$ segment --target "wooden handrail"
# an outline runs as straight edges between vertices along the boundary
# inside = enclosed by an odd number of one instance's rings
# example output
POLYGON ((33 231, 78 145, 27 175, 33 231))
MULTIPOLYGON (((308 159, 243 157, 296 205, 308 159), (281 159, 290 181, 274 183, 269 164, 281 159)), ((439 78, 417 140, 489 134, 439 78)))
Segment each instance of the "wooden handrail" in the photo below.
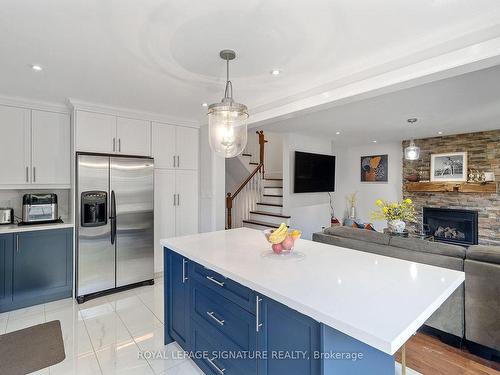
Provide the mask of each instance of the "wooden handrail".
POLYGON ((265 140, 264 132, 262 130, 256 132, 259 138, 259 163, 246 179, 241 183, 234 193, 228 192, 226 198, 227 222, 226 229, 231 229, 232 225, 232 212, 233 202, 237 196, 259 171, 262 173, 262 179, 264 176, 264 151, 265 143, 267 143, 267 140, 265 140))

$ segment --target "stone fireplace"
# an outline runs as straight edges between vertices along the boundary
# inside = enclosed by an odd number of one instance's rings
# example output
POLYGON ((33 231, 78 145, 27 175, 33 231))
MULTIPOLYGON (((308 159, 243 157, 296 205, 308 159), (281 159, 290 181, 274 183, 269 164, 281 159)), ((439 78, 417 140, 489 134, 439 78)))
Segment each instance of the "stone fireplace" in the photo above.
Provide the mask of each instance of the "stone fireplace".
MULTIPOLYGON (((411 198, 415 205, 418 221, 415 230, 419 232, 424 221, 423 214, 425 207, 453 210, 468 210, 477 212, 477 228, 478 244, 500 245, 500 196, 498 192, 490 193, 464 193, 456 191, 440 192, 420 192, 408 191, 406 177, 416 172, 420 172, 421 180, 429 180, 431 154, 454 152, 468 152, 468 168, 484 172, 493 172, 497 185, 500 180, 500 130, 445 136, 414 140, 421 149, 420 159, 415 161, 403 160, 403 198, 411 198)), ((402 148, 408 146, 408 141, 403 141, 402 148)))
POLYGON ((428 207, 423 207, 423 229, 429 234, 433 235, 436 241, 445 242, 466 246, 478 244, 478 212, 472 210, 448 209, 428 207))

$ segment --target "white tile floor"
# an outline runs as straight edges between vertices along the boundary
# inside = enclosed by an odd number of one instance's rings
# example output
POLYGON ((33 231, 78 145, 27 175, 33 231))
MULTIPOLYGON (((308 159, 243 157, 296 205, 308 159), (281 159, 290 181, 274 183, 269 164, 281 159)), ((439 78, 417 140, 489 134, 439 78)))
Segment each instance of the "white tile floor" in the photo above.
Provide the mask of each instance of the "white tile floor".
POLYGON ((190 359, 174 358, 173 352, 182 351, 176 343, 163 346, 163 279, 155 279, 155 286, 147 286, 95 299, 79 305, 72 298, 0 314, 0 334, 28 327, 36 324, 60 319, 65 347, 66 358, 63 362, 35 373, 41 375, 80 374, 128 374, 199 375, 204 373, 190 359), (140 351, 165 351, 166 355, 146 360, 139 356, 140 351))

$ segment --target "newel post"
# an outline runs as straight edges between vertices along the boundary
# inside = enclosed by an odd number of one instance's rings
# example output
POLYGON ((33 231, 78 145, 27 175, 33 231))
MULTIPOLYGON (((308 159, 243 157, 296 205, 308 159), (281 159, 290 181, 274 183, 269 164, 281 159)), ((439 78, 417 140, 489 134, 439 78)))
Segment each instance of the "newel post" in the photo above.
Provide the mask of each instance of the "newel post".
POLYGON ((231 229, 232 227, 232 199, 231 194, 232 193, 228 192, 226 198, 227 219, 227 222, 226 229, 231 229))
POLYGON ((261 171, 262 171, 262 175, 264 178, 265 169, 264 167, 265 143, 267 143, 267 140, 265 140, 264 132, 262 130, 260 131, 256 131, 256 134, 258 134, 259 140, 259 162, 262 166, 261 171))

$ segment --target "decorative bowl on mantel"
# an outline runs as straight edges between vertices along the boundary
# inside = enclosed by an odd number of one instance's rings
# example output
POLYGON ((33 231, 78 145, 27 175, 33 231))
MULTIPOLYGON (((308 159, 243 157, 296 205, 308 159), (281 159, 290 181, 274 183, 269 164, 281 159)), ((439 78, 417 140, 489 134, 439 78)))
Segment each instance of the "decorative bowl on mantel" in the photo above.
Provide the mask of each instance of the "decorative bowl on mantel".
POLYGON ((283 224, 277 229, 267 229, 263 231, 267 241, 272 245, 272 251, 276 254, 281 255, 285 255, 290 254, 293 250, 295 242, 301 235, 301 231, 297 230, 289 230, 285 224, 283 224))

